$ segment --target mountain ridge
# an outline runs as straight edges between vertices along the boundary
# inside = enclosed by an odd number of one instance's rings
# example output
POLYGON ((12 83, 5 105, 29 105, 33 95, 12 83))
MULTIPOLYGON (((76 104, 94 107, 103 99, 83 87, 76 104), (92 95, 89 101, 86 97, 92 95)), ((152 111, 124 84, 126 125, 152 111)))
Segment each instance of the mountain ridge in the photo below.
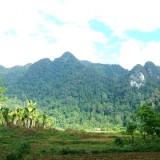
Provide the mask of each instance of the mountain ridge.
MULTIPOLYGON (((92 126, 95 124, 99 124, 100 121, 104 121, 107 117, 112 124, 126 125, 127 118, 130 119, 134 119, 133 115, 139 105, 147 100, 153 93, 156 89, 160 90, 160 67, 151 62, 146 62, 144 66, 140 65, 136 65, 130 70, 125 69, 119 65, 93 63, 88 61, 79 61, 74 55, 69 52, 65 52, 61 57, 57 58, 52 61, 48 58, 42 59, 34 63, 24 67, 14 67, 9 69, 2 66, 0 66, 0 73, 3 78, 4 85, 8 88, 6 95, 10 98, 17 97, 23 101, 28 99, 32 99, 38 103, 38 107, 42 109, 46 113, 59 119, 58 116, 63 116, 63 122, 57 122, 60 127, 65 123, 73 124, 70 121, 75 113, 76 112, 78 113, 77 117, 79 117, 77 121, 78 124, 83 123, 82 116, 89 124, 92 120, 92 126)), ((71 120, 75 123, 76 120, 71 120)))

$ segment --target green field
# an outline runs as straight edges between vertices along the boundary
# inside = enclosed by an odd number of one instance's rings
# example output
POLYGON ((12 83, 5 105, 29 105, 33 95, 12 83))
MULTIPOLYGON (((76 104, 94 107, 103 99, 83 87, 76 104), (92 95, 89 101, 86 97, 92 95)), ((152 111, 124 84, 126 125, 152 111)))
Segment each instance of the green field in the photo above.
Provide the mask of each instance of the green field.
POLYGON ((125 132, 88 132, 81 130, 79 131, 71 129, 68 129, 64 131, 52 128, 53 129, 42 129, 44 128, 34 129, 20 128, 13 126, 9 126, 5 132, 2 126, 0 128, 0 160, 6 159, 11 160, 17 159, 28 160, 47 160, 45 159, 51 160, 58 159, 56 160, 65 159, 111 159, 149 159, 147 160, 153 159, 157 160, 160 159, 160 152, 159 138, 147 137, 146 142, 142 141, 141 135, 137 133, 135 135, 135 139, 134 144, 131 144, 130 135, 126 135, 125 132))

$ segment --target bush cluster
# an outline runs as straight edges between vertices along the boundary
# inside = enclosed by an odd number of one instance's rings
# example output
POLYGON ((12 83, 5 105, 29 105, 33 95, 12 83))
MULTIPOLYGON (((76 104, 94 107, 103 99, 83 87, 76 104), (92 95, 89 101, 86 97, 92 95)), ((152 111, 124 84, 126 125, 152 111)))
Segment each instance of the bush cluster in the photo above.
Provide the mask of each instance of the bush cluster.
POLYGON ((23 158, 23 154, 26 154, 30 152, 31 148, 30 143, 27 141, 22 141, 20 142, 15 145, 15 149, 12 151, 14 152, 12 152, 6 156, 6 160, 21 160, 23 158))

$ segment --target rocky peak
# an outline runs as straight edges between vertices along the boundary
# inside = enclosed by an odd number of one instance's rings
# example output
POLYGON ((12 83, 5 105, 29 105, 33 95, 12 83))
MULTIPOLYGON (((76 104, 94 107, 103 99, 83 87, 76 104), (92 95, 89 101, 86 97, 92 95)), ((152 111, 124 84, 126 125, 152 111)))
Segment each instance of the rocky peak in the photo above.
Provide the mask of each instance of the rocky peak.
POLYGON ((143 66, 142 66, 139 64, 135 66, 131 71, 130 78, 129 76, 130 80, 130 84, 132 87, 136 87, 139 88, 145 84, 146 80, 145 74, 145 70, 144 70, 143 66))

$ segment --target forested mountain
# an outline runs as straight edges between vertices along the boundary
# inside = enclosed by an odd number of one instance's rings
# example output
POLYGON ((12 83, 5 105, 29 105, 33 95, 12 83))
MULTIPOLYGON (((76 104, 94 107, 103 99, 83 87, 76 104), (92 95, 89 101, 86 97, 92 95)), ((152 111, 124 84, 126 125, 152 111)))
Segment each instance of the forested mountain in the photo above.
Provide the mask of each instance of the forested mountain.
POLYGON ((128 121, 134 120, 134 114, 138 106, 148 100, 154 93, 156 91, 160 89, 160 67, 155 65, 151 62, 148 62, 143 66, 137 64, 132 70, 126 70, 119 65, 101 64, 93 63, 86 61, 80 61, 73 55, 69 52, 65 52, 61 57, 57 58, 53 61, 47 58, 39 60, 38 62, 32 64, 28 64, 24 66, 17 66, 10 68, 6 68, 0 65, 0 75, 2 76, 4 84, 8 89, 6 93, 9 98, 17 97, 23 101, 28 99, 32 99, 38 103, 38 107, 42 109, 46 113, 56 118, 56 125, 63 127, 72 127, 76 128, 83 127, 101 127, 106 128, 114 125, 125 126, 128 121))
POLYGON ((32 64, 27 64, 24 66, 15 66, 11 68, 6 68, 0 65, 0 75, 2 75, 4 80, 4 82, 7 86, 9 85, 13 85, 14 82, 18 82, 17 81, 22 75, 23 77, 23 75, 28 69, 31 65, 32 64))
POLYGON ((112 76, 110 77, 118 78, 122 76, 122 75, 127 73, 129 71, 123 68, 119 65, 114 65, 116 64, 111 65, 105 64, 96 63, 92 63, 88 61, 81 61, 81 63, 87 67, 89 67, 89 66, 93 68, 98 72, 107 76, 112 76))

